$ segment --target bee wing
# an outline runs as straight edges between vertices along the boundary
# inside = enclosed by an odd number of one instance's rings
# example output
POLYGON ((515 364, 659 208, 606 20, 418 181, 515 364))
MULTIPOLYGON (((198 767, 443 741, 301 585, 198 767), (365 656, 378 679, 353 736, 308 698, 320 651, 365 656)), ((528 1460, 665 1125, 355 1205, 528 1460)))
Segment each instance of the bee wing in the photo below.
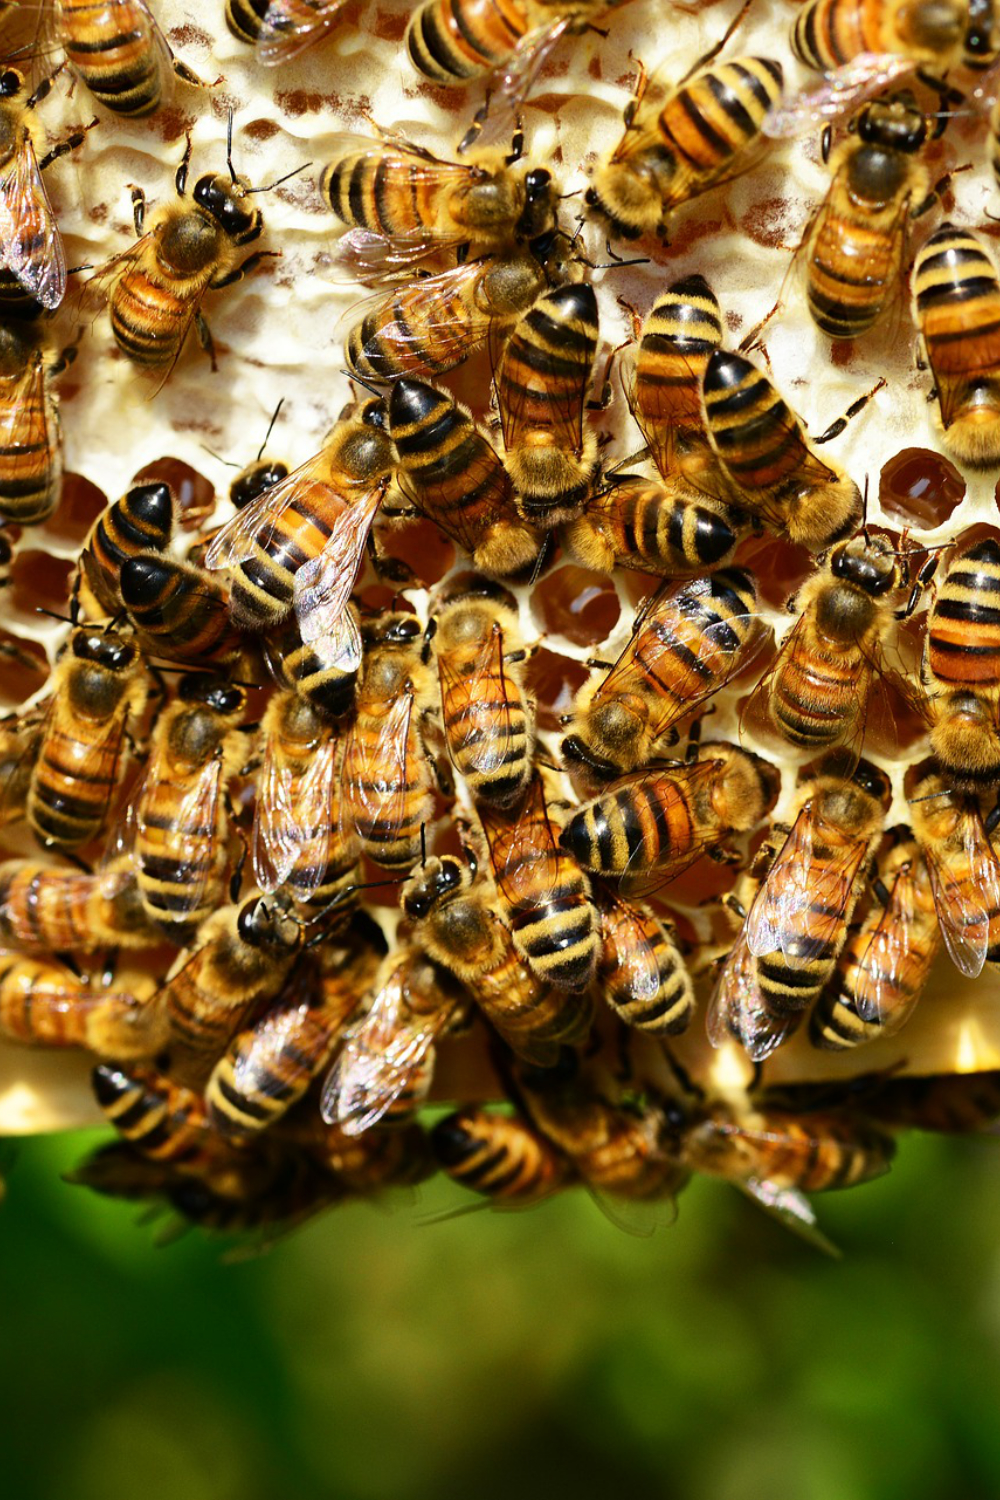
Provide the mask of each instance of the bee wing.
POLYGON ((321 40, 333 30, 345 0, 297 0, 270 0, 258 37, 255 49, 256 59, 265 66, 276 66, 295 57, 307 48, 321 40))
POLYGON ((733 1040, 738 1041, 753 1061, 762 1062, 796 1030, 801 1021, 801 1015, 779 1017, 771 1014, 764 1001, 757 978, 756 961, 748 946, 744 928, 740 933, 723 967, 709 1003, 706 1029, 711 1046, 719 1049, 733 1040))
MULTIPOLYGON (((46 409, 45 396, 46 374, 43 356, 36 352, 28 367, 22 374, 10 379, 0 377, 0 449, 9 459, 37 449, 39 443, 38 414, 46 409)), ((44 424, 48 426, 47 415, 44 424)))
POLYGON ((335 521, 328 540, 319 554, 305 563, 296 571, 294 581, 294 606, 303 643, 309 644, 323 637, 334 637, 348 651, 351 643, 359 652, 360 638, 357 625, 347 606, 363 559, 365 547, 377 512, 385 493, 385 484, 380 484, 346 508, 335 521))
MULTIPOLYGON (((306 775, 296 776, 289 766, 283 765, 269 738, 265 745, 262 764, 258 777, 251 842, 252 866, 257 886, 269 895, 287 880, 305 843, 314 836, 319 843, 323 837, 323 807, 330 808, 334 791, 333 778, 336 756, 335 742, 331 740, 312 757, 306 775), (309 802, 310 814, 303 809, 303 799, 309 802)), ((317 860, 310 863, 310 872, 321 878, 317 848, 317 860)))
POLYGON ((410 1020, 405 996, 405 971, 398 966, 376 995, 368 1013, 344 1034, 343 1045, 324 1083, 321 1099, 321 1115, 326 1122, 339 1124, 347 1135, 359 1135, 376 1125, 407 1086, 415 1070, 422 1064, 444 1024, 451 1016, 448 1006, 425 1016, 410 1020))
MULTIPOLYGON (((176 892, 171 898, 171 910, 181 913, 197 910, 202 903, 215 873, 210 859, 206 857, 206 842, 218 836, 217 823, 222 787, 222 759, 214 756, 197 774, 178 800, 171 837, 177 863, 176 892)), ((136 803, 137 854, 141 863, 143 839, 151 829, 157 841, 163 835, 162 823, 149 820, 150 810, 141 798, 136 803)), ((168 781, 152 761, 144 783, 152 790, 168 781)))
MULTIPOLYGON (((405 691, 388 709, 373 744, 367 748, 355 733, 350 733, 346 740, 342 774, 344 793, 341 810, 342 823, 378 822, 396 828, 403 824, 407 798, 408 749, 414 701, 413 691, 405 691)), ((352 834, 354 829, 344 829, 352 834)))
POLYGON ((861 53, 845 65, 829 74, 818 88, 803 91, 769 111, 763 126, 763 135, 773 138, 786 138, 798 135, 818 125, 839 120, 854 112, 860 104, 875 96, 896 79, 913 71, 916 65, 912 60, 899 54, 861 53))
MULTIPOLYGON (((433 254, 463 242, 460 236, 438 233, 426 226, 392 237, 367 229, 355 227, 347 230, 340 238, 334 256, 334 263, 346 273, 346 284, 357 282, 368 285, 396 282, 408 271, 433 254)), ((341 284, 338 277, 333 284, 341 284)))
MULTIPOLYGON (((518 377, 504 384, 504 367, 511 345, 500 339, 500 327, 494 322, 490 327, 490 350, 493 384, 505 447, 510 450, 519 444, 525 431, 532 429, 531 414, 539 382, 537 376, 534 384, 528 384, 518 377)), ((577 455, 582 451, 584 404, 591 374, 589 365, 582 362, 575 365, 572 380, 561 374, 547 394, 547 427, 553 446, 577 455)))
POLYGON ((589 1195, 606 1219, 617 1228, 634 1237, 649 1238, 661 1227, 668 1227, 675 1223, 678 1215, 676 1193, 671 1189, 665 1189, 661 1196, 631 1199, 587 1185, 589 1195))
POLYGON ((766 1212, 814 1248, 835 1259, 841 1258, 842 1252, 818 1227, 814 1211, 805 1195, 796 1189, 781 1187, 765 1179, 751 1178, 733 1184, 766 1212))
POLYGON ((62 302, 66 290, 67 272, 61 237, 42 179, 30 137, 25 134, 0 177, 0 265, 12 271, 21 285, 44 307, 54 310, 62 302))
POLYGON ((551 51, 569 26, 572 18, 566 17, 527 32, 517 43, 506 65, 503 80, 503 92, 509 98, 522 99, 551 51))
MULTIPOLYGON (((103 13, 100 6, 89 6, 87 20, 96 28, 106 27, 109 35, 114 11, 124 9, 127 14, 120 19, 128 24, 131 41, 137 30, 145 33, 145 39, 150 43, 158 75, 161 102, 166 105, 171 99, 176 75, 173 66, 174 54, 164 34, 145 0, 104 0, 103 13), (141 20, 137 26, 137 12, 141 13, 141 20)), ((60 4, 57 9, 62 10, 66 8, 64 4, 60 4)), ((95 29, 95 35, 101 33, 95 29)))
POLYGON ((88 312, 93 319, 103 311, 114 287, 128 268, 142 259, 150 250, 154 242, 153 231, 148 231, 125 250, 103 262, 89 279, 79 287, 77 309, 79 317, 88 312))
POLYGON ((989 945, 991 913, 1000 911, 1000 866, 987 836, 978 810, 970 809, 965 816, 963 852, 955 855, 939 844, 926 844, 923 849, 929 873, 939 924, 948 953, 959 970, 968 977, 977 977, 983 969, 989 945))
POLYGON ((314 486, 323 492, 322 500, 334 494, 346 510, 347 506, 339 492, 328 482, 329 464, 325 450, 321 450, 298 468, 264 492, 230 519, 215 536, 206 552, 203 565, 210 571, 236 567, 256 554, 258 549, 268 547, 280 520, 294 502, 302 499, 303 491, 314 486))
POLYGON ((484 804, 477 810, 490 850, 492 871, 498 888, 508 906, 522 910, 543 907, 560 883, 564 863, 569 857, 557 844, 547 812, 544 790, 539 777, 534 775, 520 809, 512 819, 484 804))
POLYGON ((488 309, 475 303, 475 288, 485 272, 483 260, 472 260, 442 272, 412 280, 387 294, 383 291, 348 310, 344 317, 353 325, 372 315, 378 323, 377 333, 362 348, 362 357, 370 359, 386 350, 391 363, 399 362, 412 374, 419 369, 434 373, 428 366, 421 349, 441 337, 449 347, 456 340, 456 305, 461 305, 467 321, 461 342, 464 349, 481 343, 487 337, 493 319, 488 309), (420 359, 414 364, 413 355, 419 353, 420 359))
POLYGON ((614 947, 616 975, 627 987, 630 998, 635 1001, 650 1002, 655 998, 661 987, 660 967, 656 952, 648 936, 643 915, 637 909, 609 893, 603 893, 599 904, 602 916, 608 908, 613 920, 610 937, 614 947))
POLYGON ((844 919, 846 903, 868 848, 863 842, 848 843, 833 859, 816 859, 811 803, 804 805, 755 898, 746 922, 747 943, 751 952, 758 957, 781 951, 789 968, 802 968, 833 942, 844 919), (803 927, 803 917, 810 913, 808 932, 803 927))
POLYGON ((894 978, 901 972, 913 948, 912 936, 918 919, 914 897, 914 872, 909 865, 898 872, 887 906, 881 910, 877 924, 867 937, 862 933, 857 941, 858 959, 855 967, 854 1000, 858 1013, 865 1022, 878 1021, 882 1036, 890 1035, 901 1028, 919 998, 919 989, 902 1006, 897 1003, 891 1013, 888 1004, 890 998, 896 1002, 898 993, 894 978))
POLYGON ((462 674, 455 669, 445 652, 437 657, 443 702, 448 694, 450 716, 460 724, 457 747, 452 736, 447 736, 449 751, 455 761, 472 747, 467 759, 472 769, 488 774, 507 762, 515 736, 506 689, 499 704, 489 692, 489 684, 498 679, 505 684, 502 627, 495 625, 470 673, 462 674))

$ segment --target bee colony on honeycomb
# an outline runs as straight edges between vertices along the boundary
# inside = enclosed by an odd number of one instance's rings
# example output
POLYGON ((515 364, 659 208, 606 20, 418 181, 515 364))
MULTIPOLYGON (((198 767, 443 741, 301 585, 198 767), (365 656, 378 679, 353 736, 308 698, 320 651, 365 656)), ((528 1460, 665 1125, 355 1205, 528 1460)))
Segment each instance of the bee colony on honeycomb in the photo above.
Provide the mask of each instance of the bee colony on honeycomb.
POLYGON ((0 7, 0 115, 8 124, 0 199, 0 561, 12 554, 0 609, 0 1130, 11 1135, 108 1121, 115 1134, 77 1173, 95 1191, 160 1203, 209 1230, 267 1229, 443 1171, 502 1206, 583 1184, 629 1229, 667 1219, 692 1172, 724 1176, 812 1235, 809 1193, 865 1180, 886 1168, 903 1129, 977 1130, 1000 1116, 1000 868, 991 842, 1000 778, 1000 643, 989 594, 1000 587, 1000 369, 994 33, 957 0, 949 35, 905 36, 920 10, 846 0, 512 4, 435 0, 422 8, 320 0, 108 1, 99 19, 158 103, 132 118, 98 98, 77 67, 78 6, 0 7), (461 217, 491 171, 516 195, 498 221, 461 217), (263 453, 271 486, 229 496, 263 453), (649 82, 624 131, 637 72, 649 82))

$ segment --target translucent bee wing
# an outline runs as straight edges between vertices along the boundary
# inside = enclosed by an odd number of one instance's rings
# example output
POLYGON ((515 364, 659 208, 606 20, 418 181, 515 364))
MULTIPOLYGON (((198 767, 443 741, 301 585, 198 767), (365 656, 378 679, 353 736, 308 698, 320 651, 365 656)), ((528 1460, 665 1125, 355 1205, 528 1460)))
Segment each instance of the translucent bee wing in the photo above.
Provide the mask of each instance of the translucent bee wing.
POLYGON ((552 50, 571 24, 571 17, 566 17, 528 32, 516 44, 512 56, 507 62, 502 84, 503 92, 509 99, 522 99, 525 95, 552 50))
POLYGON ((837 936, 856 875, 867 853, 866 843, 847 844, 833 859, 816 858, 812 801, 810 799, 801 810, 753 902, 745 924, 748 949, 757 957, 780 951, 790 968, 801 968, 819 956, 837 936))
POLYGON ((251 859, 257 886, 269 895, 286 881, 307 844, 312 844, 306 877, 311 892, 323 879, 330 838, 330 813, 335 789, 336 745, 332 738, 311 757, 307 771, 300 776, 282 762, 270 740, 266 742, 258 779, 251 839, 251 859))
MULTIPOLYGON (((170 833, 171 853, 176 861, 176 875, 170 884, 177 885, 171 896, 171 912, 180 914, 197 910, 203 902, 215 875, 211 860, 206 857, 206 842, 220 836, 217 829, 222 787, 222 763, 220 758, 214 758, 199 770, 191 783, 179 796, 170 833)), ((148 861, 143 851, 144 840, 152 832, 156 852, 148 857, 152 865, 158 865, 163 828, 157 816, 150 818, 151 808, 143 797, 137 802, 136 819, 137 832, 136 853, 140 868, 148 861)), ((154 796, 158 788, 170 784, 170 777, 159 763, 159 758, 152 758, 144 784, 154 796)))
POLYGON ((23 373, 11 378, 0 377, 0 449, 10 461, 18 455, 37 451, 39 447, 39 413, 43 414, 44 426, 49 428, 45 399, 46 375, 43 355, 36 352, 29 366, 23 373))
POLYGON ((334 263, 346 273, 346 281, 342 283, 337 279, 334 284, 351 284, 359 281, 365 285, 398 280, 402 274, 437 252, 462 242, 460 236, 435 233, 424 226, 404 234, 389 236, 367 229, 353 228, 346 231, 339 241, 334 256, 334 263))
POLYGON ((547 812, 544 790, 537 773, 531 781, 520 809, 512 818, 484 805, 477 810, 489 846, 492 871, 499 891, 510 908, 517 911, 535 910, 546 905, 552 895, 563 883, 562 872, 569 857, 558 845, 547 812))
POLYGON ((345 1033, 343 1044, 323 1086, 320 1111, 325 1122, 339 1125, 347 1135, 360 1135, 378 1123, 408 1086, 413 1075, 426 1058, 445 1022, 450 1018, 450 1007, 426 1016, 411 1019, 406 997, 405 966, 398 966, 377 994, 367 1015, 345 1033))
POLYGON ((764 121, 763 134, 771 138, 781 139, 796 136, 819 125, 840 120, 853 113, 861 103, 876 96, 896 79, 914 71, 916 65, 912 59, 898 54, 861 53, 842 67, 832 72, 819 87, 801 92, 770 110, 764 121))
MULTIPOLYGON (((516 374, 508 381, 504 375, 510 343, 499 337, 500 329, 495 323, 491 328, 491 365, 504 445, 509 450, 519 445, 525 433, 532 431, 538 386, 527 383, 523 375, 516 374)), ((591 378, 590 364, 581 360, 574 363, 572 379, 564 372, 560 372, 558 383, 547 393, 546 430, 554 447, 579 455, 583 446, 584 405, 591 378)))
POLYGON ((913 948, 912 936, 918 919, 914 899, 914 876, 910 866, 904 866, 897 875, 887 906, 881 910, 878 921, 869 935, 862 933, 855 942, 858 952, 853 981, 854 1004, 862 1021, 878 1023, 882 1037, 890 1035, 901 1028, 919 999, 919 990, 900 1006, 897 999, 896 976, 903 972, 913 948), (890 1000, 895 1006, 890 1011, 890 1000))
POLYGON ((756 1178, 733 1184, 766 1212, 814 1248, 835 1259, 841 1258, 842 1252, 818 1227, 814 1211, 805 1195, 797 1190, 785 1187, 778 1187, 774 1183, 756 1178))
POLYGON ((461 723, 457 737, 450 733, 446 736, 449 752, 456 764, 463 758, 470 769, 483 773, 489 773, 507 764, 515 741, 515 735, 506 688, 500 703, 495 700, 488 686, 497 679, 505 685, 502 627, 495 625, 470 673, 459 673, 445 652, 437 657, 443 705, 447 694, 449 716, 461 723))
POLYGON ((30 137, 25 135, 0 177, 0 265, 12 272, 25 290, 47 309, 57 309, 65 294, 67 281, 66 263, 60 234, 42 179, 30 137))
MULTIPOLYGON (((117 24, 126 28, 134 36, 136 32, 145 33, 145 38, 151 46, 157 72, 161 105, 169 103, 173 93, 176 75, 173 66, 174 54, 164 34, 145 0, 106 0, 103 9, 108 19, 92 12, 97 11, 98 7, 88 8, 88 21, 97 28, 108 25, 113 13, 120 10, 123 14, 117 24)), ((59 9, 64 10, 65 6, 60 4, 59 9)))
POLYGON ((741 931, 724 965, 709 1003, 707 1015, 707 1035, 713 1047, 720 1048, 732 1040, 738 1041, 753 1061, 761 1062, 780 1046, 800 1026, 802 1015, 775 1016, 767 1008, 757 980, 756 961, 747 944, 745 932, 741 931))
POLYGON ((360 636, 357 624, 347 607, 363 560, 368 537, 385 493, 385 484, 380 484, 346 508, 335 521, 330 535, 321 552, 297 569, 294 580, 294 607, 303 643, 310 644, 322 638, 332 638, 329 645, 337 657, 356 655, 360 664, 360 636))
POLYGON ((631 905, 606 892, 602 892, 598 900, 605 940, 613 945, 615 961, 604 969, 604 976, 625 989, 628 999, 635 1002, 651 1002, 659 992, 662 982, 657 954, 647 935, 643 914, 631 905))
POLYGON ((397 829, 403 825, 409 794, 410 739, 414 700, 412 689, 402 693, 386 712, 373 744, 369 748, 354 732, 348 735, 345 747, 342 776, 344 794, 341 811, 342 824, 349 834, 367 824, 378 824, 386 829, 397 829))
POLYGON ((362 348, 362 356, 366 361, 377 359, 381 368, 387 350, 393 377, 401 373, 433 376, 463 359, 471 348, 484 342, 494 320, 489 308, 478 305, 475 293, 487 267, 483 260, 473 260, 440 273, 412 280, 387 294, 382 292, 349 310, 345 317, 353 325, 372 316, 378 329, 362 348), (445 352, 442 359, 435 350, 434 365, 429 365, 424 349, 429 345, 441 345, 445 352), (459 306, 463 313, 460 321, 455 314, 459 306))
POLYGON ((331 33, 344 6, 344 0, 270 0, 258 37, 255 49, 256 59, 265 66, 272 67, 290 60, 331 33))
POLYGON ((640 1198, 632 1199, 596 1188, 588 1184, 587 1190, 592 1200, 606 1219, 618 1229, 636 1238, 650 1238, 660 1227, 669 1227, 676 1222, 678 1214, 676 1194, 673 1190, 666 1190, 661 1197, 640 1198))
MULTIPOLYGON (((340 492, 329 483, 329 457, 324 448, 290 474, 266 490, 222 527, 209 546, 202 564, 210 571, 236 567, 256 554, 259 549, 267 549, 274 536, 276 526, 291 506, 303 500, 304 492, 315 485, 322 493, 318 505, 328 508, 330 498, 334 497, 347 510, 347 504, 340 492)), ((303 520, 303 528, 308 527, 308 520, 303 520)))
POLYGON ((1000 910, 1000 867, 987 837, 978 810, 970 808, 966 813, 963 831, 964 849, 955 855, 939 843, 928 843, 922 848, 928 868, 939 923, 946 948, 957 968, 969 978, 977 977, 984 967, 989 946, 991 914, 1000 910))

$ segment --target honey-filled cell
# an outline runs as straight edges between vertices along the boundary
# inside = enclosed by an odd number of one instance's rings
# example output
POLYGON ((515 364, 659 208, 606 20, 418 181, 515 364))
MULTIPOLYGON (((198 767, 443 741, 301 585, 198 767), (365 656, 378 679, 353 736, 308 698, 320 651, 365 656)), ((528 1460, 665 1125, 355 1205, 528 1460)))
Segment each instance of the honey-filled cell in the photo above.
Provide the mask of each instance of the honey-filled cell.
POLYGON ((962 500, 965 492, 964 481, 955 466, 941 454, 924 449, 910 448, 899 453, 882 468, 879 484, 879 501, 883 512, 899 519, 908 525, 934 529, 946 523, 962 500))

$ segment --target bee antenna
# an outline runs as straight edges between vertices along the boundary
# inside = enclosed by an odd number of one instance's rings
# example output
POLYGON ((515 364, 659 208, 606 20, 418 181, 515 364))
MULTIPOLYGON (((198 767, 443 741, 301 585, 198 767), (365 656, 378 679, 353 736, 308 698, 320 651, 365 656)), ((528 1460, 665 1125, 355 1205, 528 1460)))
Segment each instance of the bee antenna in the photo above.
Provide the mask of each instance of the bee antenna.
POLYGON ((217 461, 227 467, 235 468, 239 468, 239 465, 233 461, 227 460, 203 443, 199 445, 200 447, 217 461))
POLYGON ((945 788, 940 791, 917 798, 911 798, 907 799, 907 805, 912 805, 952 795, 951 789, 945 788))
POLYGON ((421 822, 420 829, 421 863, 421 867, 425 869, 427 860, 426 839, 426 824, 421 822))
POLYGON ((862 532, 864 536, 866 544, 870 544, 870 537, 868 531, 868 512, 869 490, 869 476, 866 472, 864 486, 863 501, 862 532))
POLYGON ((248 194, 262 193, 274 190, 279 186, 308 169, 312 164, 311 160, 295 168, 270 184, 245 189, 248 194))
POLYGON ((263 441, 257 454, 257 462, 261 459, 264 450, 273 430, 284 402, 284 396, 278 402, 270 421, 263 441))
POLYGON ((234 168, 232 159, 234 114, 232 106, 228 111, 227 136, 227 155, 226 159, 232 182, 235 186, 237 182, 237 175, 234 168))
POLYGON ((48 609, 40 606, 36 606, 35 612, 40 614, 65 623, 74 624, 74 621, 68 616, 48 609))
POLYGON ((383 393, 375 384, 352 371, 345 369, 341 369, 340 373, 346 376, 352 385, 356 385, 366 390, 374 397, 378 399, 383 399, 383 393))

